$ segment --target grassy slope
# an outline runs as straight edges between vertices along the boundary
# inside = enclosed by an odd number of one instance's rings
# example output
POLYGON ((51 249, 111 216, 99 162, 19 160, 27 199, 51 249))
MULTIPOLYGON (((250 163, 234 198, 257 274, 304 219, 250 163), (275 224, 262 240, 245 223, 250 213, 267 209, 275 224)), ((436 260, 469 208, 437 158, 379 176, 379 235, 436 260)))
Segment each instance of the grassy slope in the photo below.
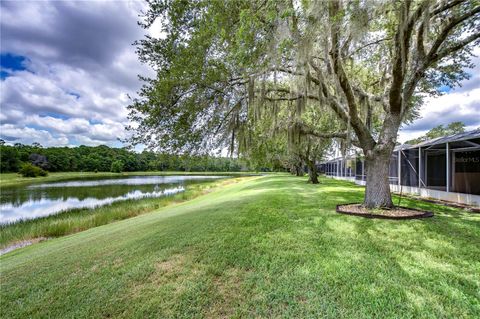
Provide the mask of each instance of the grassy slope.
POLYGON ((155 212, 20 249, 1 257, 1 310, 4 317, 159 317, 268 317, 433 318, 472 318, 480 316, 480 215, 408 200, 403 200, 402 204, 435 210, 436 215, 433 219, 404 221, 372 220, 334 213, 335 204, 361 200, 362 189, 345 182, 326 180, 319 186, 305 184, 305 179, 283 176, 257 178, 229 186, 191 201, 161 209, 155 212))
POLYGON ((0 225, 0 249, 22 241, 44 238, 57 237, 79 232, 84 230, 147 213, 176 202, 180 202, 192 199, 205 193, 209 192, 218 187, 232 183, 243 178, 238 177, 233 179, 217 180, 189 185, 185 191, 171 196, 167 196, 156 198, 146 198, 138 200, 132 200, 120 201, 107 205, 95 208, 90 208, 74 209, 45 217, 17 222, 12 224, 0 225))
POLYGON ((158 171, 148 171, 146 172, 125 172, 121 173, 101 172, 96 173, 92 172, 68 172, 50 173, 46 176, 33 178, 23 177, 17 173, 6 173, 0 174, 0 187, 7 187, 40 182, 53 182, 70 179, 85 178, 97 178, 108 177, 129 176, 162 175, 239 175, 249 174, 246 172, 192 172, 158 171))

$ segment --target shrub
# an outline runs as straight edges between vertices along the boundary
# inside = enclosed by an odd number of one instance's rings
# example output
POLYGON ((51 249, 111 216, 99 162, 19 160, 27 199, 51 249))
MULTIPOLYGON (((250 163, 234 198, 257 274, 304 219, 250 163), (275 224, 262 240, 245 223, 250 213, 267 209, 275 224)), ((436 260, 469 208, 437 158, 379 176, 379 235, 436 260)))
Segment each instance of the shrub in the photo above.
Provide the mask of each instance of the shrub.
POLYGON ((114 161, 113 161, 111 165, 111 172, 114 172, 119 173, 123 171, 124 167, 124 165, 122 161, 118 160, 114 161))
POLYGON ((39 167, 38 176, 42 176, 43 177, 48 175, 48 172, 47 171, 40 168, 39 167))
POLYGON ((24 177, 32 177, 43 176, 47 176, 48 173, 44 170, 39 167, 34 165, 30 163, 25 163, 21 165, 21 170, 20 168, 19 173, 24 177))

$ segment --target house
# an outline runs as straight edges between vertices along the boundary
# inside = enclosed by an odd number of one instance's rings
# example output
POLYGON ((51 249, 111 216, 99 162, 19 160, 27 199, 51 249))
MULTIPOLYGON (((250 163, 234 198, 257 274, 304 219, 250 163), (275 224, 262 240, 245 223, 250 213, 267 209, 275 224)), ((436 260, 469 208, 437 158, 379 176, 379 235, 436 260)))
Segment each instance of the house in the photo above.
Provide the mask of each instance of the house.
MULTIPOLYGON (((425 141, 415 145, 402 144, 395 148, 391 159, 389 177, 391 191, 413 194, 421 196, 476 206, 480 206, 480 129, 425 141)), ((337 158, 321 163, 321 169, 327 176, 354 181, 358 184, 365 185, 365 164, 361 155, 351 155, 344 158, 337 158)))

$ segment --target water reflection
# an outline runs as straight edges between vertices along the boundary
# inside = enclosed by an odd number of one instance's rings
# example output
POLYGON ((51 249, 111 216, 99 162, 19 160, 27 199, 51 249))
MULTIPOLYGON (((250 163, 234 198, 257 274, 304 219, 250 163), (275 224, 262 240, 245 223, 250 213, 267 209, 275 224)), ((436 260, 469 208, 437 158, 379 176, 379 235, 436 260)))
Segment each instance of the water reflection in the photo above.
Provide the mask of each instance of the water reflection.
POLYGON ((224 176, 134 176, 126 178, 113 178, 89 180, 79 180, 51 183, 36 184, 25 187, 14 187, 2 189, 0 199, 0 224, 10 223, 21 220, 38 218, 75 208, 92 208, 124 200, 166 196, 175 194, 184 191, 188 185, 226 177, 224 176))
POLYGON ((92 180, 80 180, 63 182, 47 183, 30 185, 28 189, 43 188, 48 188, 79 187, 89 187, 109 185, 144 185, 177 183, 185 181, 202 180, 224 178, 227 176, 190 176, 187 175, 183 176, 134 176, 126 178, 108 178, 92 180))
POLYGON ((182 186, 159 191, 149 192, 145 193, 141 191, 137 190, 130 192, 121 196, 99 199, 91 197, 81 199, 73 197, 69 197, 60 199, 52 199, 42 198, 38 200, 32 200, 25 202, 21 205, 5 204, 1 204, 0 223, 2 224, 14 222, 19 220, 32 219, 46 216, 70 209, 79 208, 92 208, 109 204, 118 201, 133 199, 137 199, 153 197, 157 197, 176 194, 185 190, 186 189, 182 186))

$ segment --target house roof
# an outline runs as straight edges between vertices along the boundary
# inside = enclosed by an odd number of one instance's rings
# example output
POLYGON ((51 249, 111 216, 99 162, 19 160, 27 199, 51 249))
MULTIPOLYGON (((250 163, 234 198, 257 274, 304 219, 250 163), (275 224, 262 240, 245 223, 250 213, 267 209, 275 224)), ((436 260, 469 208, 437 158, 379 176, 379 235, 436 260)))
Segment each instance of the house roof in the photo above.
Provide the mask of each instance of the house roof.
MULTIPOLYGON (((447 136, 440 137, 432 139, 416 144, 412 145, 408 144, 402 144, 395 147, 394 151, 401 151, 405 150, 423 148, 427 148, 439 150, 442 150, 446 148, 446 143, 451 143, 450 148, 454 149, 475 150, 480 149, 480 128, 470 131, 447 136), (474 142, 472 140, 478 140, 474 142)), ((322 163, 329 163, 344 159, 343 157, 338 157, 324 162, 322 163)), ((347 159, 355 158, 355 155, 348 155, 347 159)))
MULTIPOLYGON (((447 136, 440 137, 432 139, 413 145, 406 144, 400 145, 395 148, 396 151, 401 150, 409 149, 413 149, 421 147, 427 147, 449 143, 462 142, 469 140, 476 139, 480 139, 480 127, 479 129, 447 136)), ((462 144, 464 143, 459 143, 462 144)))

